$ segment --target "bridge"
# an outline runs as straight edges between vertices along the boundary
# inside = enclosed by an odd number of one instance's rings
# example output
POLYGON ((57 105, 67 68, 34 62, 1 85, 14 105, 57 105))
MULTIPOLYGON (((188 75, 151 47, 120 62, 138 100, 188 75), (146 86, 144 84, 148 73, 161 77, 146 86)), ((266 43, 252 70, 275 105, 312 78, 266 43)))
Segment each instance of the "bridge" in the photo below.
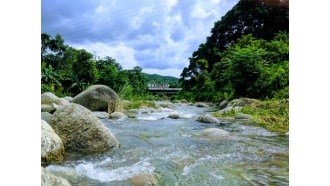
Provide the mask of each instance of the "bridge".
POLYGON ((148 89, 147 89, 150 93, 157 94, 177 94, 183 89, 181 88, 169 88, 169 84, 148 84, 148 89))
POLYGON ((183 89, 181 88, 173 88, 157 87, 148 87, 148 89, 147 90, 152 93, 155 94, 177 94, 183 89))

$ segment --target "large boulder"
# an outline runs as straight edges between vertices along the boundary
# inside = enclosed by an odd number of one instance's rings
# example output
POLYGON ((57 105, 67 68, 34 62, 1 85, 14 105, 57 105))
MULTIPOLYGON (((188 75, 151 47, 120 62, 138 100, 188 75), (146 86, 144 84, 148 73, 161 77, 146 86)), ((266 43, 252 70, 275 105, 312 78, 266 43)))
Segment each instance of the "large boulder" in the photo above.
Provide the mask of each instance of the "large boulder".
POLYGON ((41 164, 44 166, 50 164, 51 162, 55 162, 62 161, 63 159, 64 151, 64 147, 63 143, 61 139, 55 132, 49 124, 43 120, 41 120, 41 164))
POLYGON ((72 99, 70 103, 76 103, 81 105, 87 108, 92 111, 106 111, 109 113, 111 113, 115 111, 117 106, 118 106, 119 101, 119 97, 115 91, 109 87, 104 85, 92 85, 84 91, 79 94, 72 99))
POLYGON ((45 169, 46 168, 41 167, 41 186, 71 186, 71 184, 65 179, 54 175, 45 169))
POLYGON ((50 122, 50 124, 63 141, 66 151, 85 152, 101 152, 110 150, 119 147, 119 143, 117 139, 95 115, 93 112, 82 106, 74 103, 69 104, 61 107, 55 111, 50 122))

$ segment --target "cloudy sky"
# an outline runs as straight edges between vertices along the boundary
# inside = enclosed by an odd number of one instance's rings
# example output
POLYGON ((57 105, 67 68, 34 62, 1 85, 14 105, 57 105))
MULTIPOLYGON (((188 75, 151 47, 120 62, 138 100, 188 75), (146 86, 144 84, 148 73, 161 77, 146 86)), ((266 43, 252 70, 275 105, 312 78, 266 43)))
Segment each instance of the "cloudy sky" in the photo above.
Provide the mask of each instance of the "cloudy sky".
POLYGON ((158 74, 179 77, 184 67, 188 66, 189 63, 188 59, 194 51, 198 49, 199 44, 204 43, 214 25, 214 22, 218 20, 238 2, 238 0, 72 0, 68 1, 62 0, 41 0, 41 31, 51 35, 60 34, 68 45, 78 49, 82 48, 95 55, 101 57, 109 56, 115 59, 125 69, 131 69, 136 66, 140 66, 144 72, 152 74, 158 74))

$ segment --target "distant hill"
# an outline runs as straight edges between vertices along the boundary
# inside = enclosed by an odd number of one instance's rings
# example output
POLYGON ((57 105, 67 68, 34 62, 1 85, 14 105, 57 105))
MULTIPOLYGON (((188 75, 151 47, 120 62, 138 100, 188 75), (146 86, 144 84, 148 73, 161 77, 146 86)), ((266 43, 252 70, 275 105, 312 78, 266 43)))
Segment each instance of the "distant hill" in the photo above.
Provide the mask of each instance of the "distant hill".
POLYGON ((145 76, 147 83, 162 84, 169 84, 171 88, 172 87, 181 87, 181 85, 179 83, 179 78, 178 78, 171 76, 164 76, 157 74, 153 74, 141 73, 145 76))

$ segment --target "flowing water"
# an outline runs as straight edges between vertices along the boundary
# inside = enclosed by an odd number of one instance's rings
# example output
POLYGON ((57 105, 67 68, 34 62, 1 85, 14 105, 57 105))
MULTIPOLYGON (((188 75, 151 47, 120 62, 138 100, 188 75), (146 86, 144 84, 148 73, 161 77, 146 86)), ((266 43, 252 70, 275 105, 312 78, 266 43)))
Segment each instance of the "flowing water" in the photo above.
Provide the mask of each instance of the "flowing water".
POLYGON ((138 114, 136 118, 130 118, 119 120, 102 119, 102 121, 118 139, 121 144, 119 149, 111 152, 88 155, 66 154, 65 160, 60 164, 48 166, 46 169, 58 176, 65 178, 73 185, 109 186, 114 185, 132 185, 132 178, 141 175, 150 175, 157 180, 159 185, 179 186, 192 185, 267 185, 289 185, 289 137, 284 134, 278 134, 250 124, 245 120, 222 119, 220 124, 201 123, 196 121, 196 117, 207 112, 211 108, 201 108, 193 106, 177 104, 175 110, 166 108, 153 112, 138 114), (208 128, 219 128, 229 132, 229 135, 216 138, 210 138, 200 135, 202 131, 208 128), (171 119, 166 116, 172 113, 179 113, 180 119, 171 119))

